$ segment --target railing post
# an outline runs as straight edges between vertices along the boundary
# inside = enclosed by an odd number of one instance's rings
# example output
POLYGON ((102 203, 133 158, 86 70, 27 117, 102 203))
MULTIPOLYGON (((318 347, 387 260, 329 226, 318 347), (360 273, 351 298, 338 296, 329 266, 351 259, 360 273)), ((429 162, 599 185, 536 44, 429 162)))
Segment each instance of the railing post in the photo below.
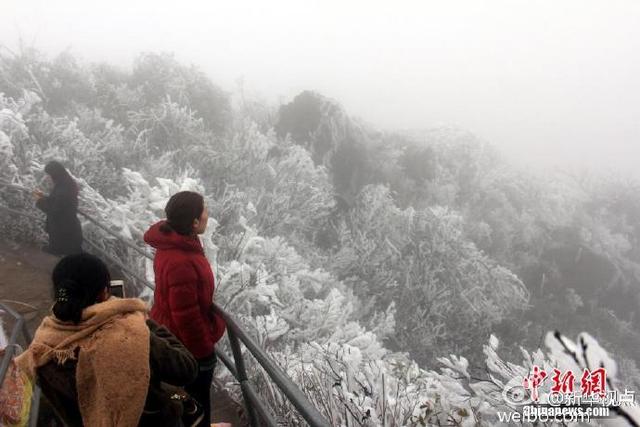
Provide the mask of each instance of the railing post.
POLYGON ((32 399, 32 405, 30 410, 29 421, 29 427, 37 427, 38 420, 40 407, 41 391, 40 387, 34 384, 33 394, 32 399))
POLYGON ((238 324, 231 316, 214 302, 213 307, 214 312, 218 313, 225 321, 227 325, 227 332, 230 337, 232 332, 237 340, 241 341, 273 381, 280 389, 302 416, 309 425, 315 427, 328 427, 330 424, 326 419, 295 384, 283 369, 278 366, 275 362, 238 324))
POLYGON ((29 343, 31 343, 32 339, 30 332, 29 332, 27 323, 25 320, 22 325, 22 331, 25 342, 28 346, 29 343))
MULTIPOLYGON (((29 416, 29 427, 37 427, 40 404, 41 390, 39 386, 34 382, 33 387, 33 392, 31 402, 31 406, 29 416)), ((26 343, 29 344, 32 340, 31 334, 28 329, 26 321, 22 325, 22 332, 26 343)))
POLYGON ((249 417, 250 423, 252 427, 258 427, 258 421, 253 407, 251 403, 252 402, 246 388, 248 379, 239 341, 234 332, 228 327, 227 332, 234 358, 235 365, 244 399, 245 404, 249 417))
MULTIPOLYGON (((0 385, 3 383, 11 361, 14 356, 18 337, 21 331, 27 345, 31 342, 31 337, 24 317, 5 304, 0 303, 0 309, 9 313, 14 318, 16 322, 14 326, 6 349, 2 360, 0 363, 0 385)), ((33 382, 33 393, 32 397, 28 423, 29 427, 36 427, 38 418, 41 391, 37 384, 33 382)))
MULTIPOLYGON (((5 377, 12 359, 14 357, 18 336, 21 330, 24 323, 23 317, 18 315, 16 318, 16 323, 13 329, 6 348, 3 358, 0 363, 0 385, 3 384, 5 377)), ((2 306, 9 311, 6 306, 2 306)), ((11 315, 13 313, 10 311, 11 315)))

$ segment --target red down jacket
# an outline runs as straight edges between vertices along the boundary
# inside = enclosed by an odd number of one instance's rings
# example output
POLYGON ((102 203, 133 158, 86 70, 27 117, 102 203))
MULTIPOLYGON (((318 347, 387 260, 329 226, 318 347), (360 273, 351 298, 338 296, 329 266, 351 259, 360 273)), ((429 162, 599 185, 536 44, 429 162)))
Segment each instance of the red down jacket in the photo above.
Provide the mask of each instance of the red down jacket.
POLYGON ((168 328, 197 359, 208 358, 213 354, 215 343, 224 335, 225 327, 223 319, 211 311, 214 288, 214 276, 199 239, 195 236, 184 236, 172 231, 165 233, 159 229, 164 220, 150 226, 144 237, 145 242, 156 249, 154 261, 155 282, 156 286, 153 306, 150 313, 152 319, 168 328))

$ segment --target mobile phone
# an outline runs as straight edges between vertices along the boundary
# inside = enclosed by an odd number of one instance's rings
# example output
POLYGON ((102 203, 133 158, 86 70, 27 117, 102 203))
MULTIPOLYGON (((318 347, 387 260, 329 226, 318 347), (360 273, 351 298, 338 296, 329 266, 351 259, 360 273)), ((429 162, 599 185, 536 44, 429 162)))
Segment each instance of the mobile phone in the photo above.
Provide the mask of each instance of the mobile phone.
POLYGON ((113 296, 120 298, 125 298, 125 294, 124 283, 122 280, 112 280, 110 283, 110 294, 113 296))

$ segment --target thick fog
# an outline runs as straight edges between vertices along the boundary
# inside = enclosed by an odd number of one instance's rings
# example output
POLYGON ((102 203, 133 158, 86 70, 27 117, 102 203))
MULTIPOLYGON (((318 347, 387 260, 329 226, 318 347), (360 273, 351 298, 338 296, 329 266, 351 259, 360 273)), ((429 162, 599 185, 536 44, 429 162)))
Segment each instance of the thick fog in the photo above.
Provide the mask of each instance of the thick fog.
MULTIPOLYGON (((107 261, 112 278, 121 282, 122 296, 142 298, 131 303, 171 330, 200 363, 205 404, 210 383, 233 403, 226 414, 216 393, 213 415, 231 423, 248 389, 221 366, 212 373, 213 353, 240 355, 229 340, 239 335, 251 353, 261 347, 327 421, 309 425, 496 425, 561 393, 565 397, 605 397, 604 388, 632 401, 640 385, 640 172, 640 2, 633 0, 296 1, 154 2, 149 0, 77 1, 0 0, 0 347, 13 348, 15 322, 2 307, 15 305, 31 333, 56 322, 79 321, 110 304, 129 304, 109 296, 108 276, 51 277, 59 256, 87 252, 107 261)), ((248 379, 279 425, 307 425, 259 365, 264 359, 245 355, 248 379)), ((640 406, 600 401, 618 420, 640 425, 640 406)), ((54 354, 67 359, 67 348, 56 345, 54 354)), ((583 409, 564 400, 558 409, 583 409)), ((146 349, 141 367, 154 361, 146 349)), ((39 348, 40 331, 28 351, 39 348)), ((86 268, 63 268, 72 274, 86 268)), ((578 423, 564 418, 557 425, 578 423)))
POLYGON ((340 102, 350 114, 358 116, 380 129, 419 129, 445 125, 465 129, 494 144, 525 165, 583 166, 638 175, 634 172, 640 134, 640 3, 633 0, 611 2, 578 0, 556 1, 348 1, 268 1, 200 2, 110 1, 106 2, 3 0, 0 15, 0 43, 14 50, 20 40, 52 55, 66 49, 89 61, 104 61, 128 66, 140 51, 172 51, 180 61, 197 65, 226 90, 234 91, 238 84, 274 103, 287 102, 302 90, 313 89, 340 102))

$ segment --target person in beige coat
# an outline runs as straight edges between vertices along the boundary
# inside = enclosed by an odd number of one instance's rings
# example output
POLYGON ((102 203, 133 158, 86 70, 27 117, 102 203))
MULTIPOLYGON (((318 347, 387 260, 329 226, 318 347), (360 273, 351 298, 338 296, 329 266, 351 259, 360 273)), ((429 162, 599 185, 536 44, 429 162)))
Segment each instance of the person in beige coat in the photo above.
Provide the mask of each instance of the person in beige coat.
POLYGON ((110 297, 109 292, 110 275, 105 264, 94 256, 86 253, 64 257, 56 266, 52 275, 55 298, 52 314, 44 319, 35 334, 33 341, 27 350, 16 358, 16 363, 40 384, 43 392, 61 418, 70 426, 136 426, 140 425, 181 426, 182 406, 172 401, 163 383, 181 386, 191 383, 198 374, 197 362, 186 348, 166 329, 147 319, 146 306, 142 300, 110 297))

